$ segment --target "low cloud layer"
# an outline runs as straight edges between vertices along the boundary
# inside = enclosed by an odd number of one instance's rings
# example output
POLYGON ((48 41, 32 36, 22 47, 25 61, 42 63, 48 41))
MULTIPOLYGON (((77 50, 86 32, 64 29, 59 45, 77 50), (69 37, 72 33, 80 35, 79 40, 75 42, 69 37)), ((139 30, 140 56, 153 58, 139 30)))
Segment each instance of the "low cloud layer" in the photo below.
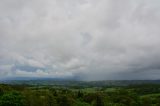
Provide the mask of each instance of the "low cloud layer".
POLYGON ((81 80, 94 80, 117 79, 156 79, 160 78, 160 29, 160 1, 156 0, 83 0, 0 0, 0 78, 15 77, 40 77, 63 78, 77 78, 81 80))

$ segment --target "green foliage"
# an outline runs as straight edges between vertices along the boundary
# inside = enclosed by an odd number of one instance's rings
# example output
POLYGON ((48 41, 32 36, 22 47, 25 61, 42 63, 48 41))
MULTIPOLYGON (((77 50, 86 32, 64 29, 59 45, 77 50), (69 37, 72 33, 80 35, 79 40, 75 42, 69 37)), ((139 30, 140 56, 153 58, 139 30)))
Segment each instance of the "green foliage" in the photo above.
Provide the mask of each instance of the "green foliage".
POLYGON ((142 98, 141 102, 141 106, 152 106, 152 102, 150 98, 149 97, 146 97, 142 98))
POLYGON ((83 92, 79 90, 77 93, 77 98, 82 98, 84 96, 83 92))
POLYGON ((73 103, 72 98, 68 97, 65 95, 61 95, 60 97, 59 95, 58 102, 59 106, 72 106, 72 101, 73 103))
POLYGON ((29 106, 57 106, 56 97, 55 99, 54 94, 53 96, 51 92, 50 94, 50 92, 46 90, 42 91, 43 90, 39 90, 33 91, 35 90, 32 91, 28 90, 30 91, 25 91, 24 94, 26 98, 27 104, 29 106))
POLYGON ((139 104, 139 97, 133 92, 129 90, 123 89, 119 89, 113 92, 109 92, 108 95, 108 102, 111 102, 113 105, 113 103, 117 105, 118 103, 118 105, 129 106, 139 106, 140 102, 139 104))
POLYGON ((10 93, 5 93, 5 94, 1 96, 0 101, 0 106, 25 106, 25 101, 24 97, 21 93, 17 92, 8 92, 10 93))
POLYGON ((83 101, 76 100, 78 101, 74 101, 76 102, 72 105, 75 106, 91 106, 91 105, 83 101))
POLYGON ((83 87, 82 89, 80 86, 78 90, 78 88, 68 87, 43 86, 37 85, 38 86, 10 85, 6 85, 2 84, 4 85, 0 85, 0 106, 160 106, 160 95, 159 88, 158 90, 159 85, 152 86, 146 85, 150 88, 142 89, 147 86, 145 85, 137 86, 117 87, 109 88, 105 87, 99 88, 100 87, 95 87, 91 88, 91 87, 87 88, 83 87), (151 91, 146 90, 146 89, 150 89, 151 91), (141 92, 141 93, 138 92, 142 91, 141 92))
POLYGON ((1 97, 4 93, 4 91, 1 87, 0 89, 0 95, 1 97))

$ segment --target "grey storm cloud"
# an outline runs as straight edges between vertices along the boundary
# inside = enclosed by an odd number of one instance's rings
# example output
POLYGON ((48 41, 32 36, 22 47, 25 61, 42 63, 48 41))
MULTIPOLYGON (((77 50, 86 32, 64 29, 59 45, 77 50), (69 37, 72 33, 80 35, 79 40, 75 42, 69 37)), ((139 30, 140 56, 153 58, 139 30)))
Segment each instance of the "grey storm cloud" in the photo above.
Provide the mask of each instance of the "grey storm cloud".
POLYGON ((116 79, 156 79, 160 78, 160 29, 160 0, 0 0, 0 77, 50 77, 54 78, 77 77, 84 80, 93 80, 116 79))

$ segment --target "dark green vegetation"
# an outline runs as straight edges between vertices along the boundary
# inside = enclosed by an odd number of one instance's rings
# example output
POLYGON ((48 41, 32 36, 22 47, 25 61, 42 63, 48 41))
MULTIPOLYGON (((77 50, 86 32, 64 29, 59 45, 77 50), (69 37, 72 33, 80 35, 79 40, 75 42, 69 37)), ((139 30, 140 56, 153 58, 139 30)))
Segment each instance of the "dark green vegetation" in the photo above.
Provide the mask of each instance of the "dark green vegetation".
POLYGON ((131 84, 131 85, 123 83, 116 86, 116 84, 104 85, 105 81, 99 82, 86 82, 88 83, 81 82, 77 82, 77 83, 73 81, 66 82, 60 81, 59 83, 46 85, 41 83, 42 84, 25 83, 28 81, 26 81, 22 83, 6 84, 0 84, 0 106, 160 106, 160 84, 156 83, 149 84, 145 83, 141 84, 131 84))

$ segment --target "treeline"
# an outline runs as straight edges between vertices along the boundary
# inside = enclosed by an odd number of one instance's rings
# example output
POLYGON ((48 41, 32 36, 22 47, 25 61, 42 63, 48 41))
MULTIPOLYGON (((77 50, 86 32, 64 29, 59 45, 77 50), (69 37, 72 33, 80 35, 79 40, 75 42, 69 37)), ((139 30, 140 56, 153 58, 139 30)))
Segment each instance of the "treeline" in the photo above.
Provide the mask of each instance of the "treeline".
POLYGON ((54 87, 50 86, 50 87, 45 86, 45 87, 41 86, 35 87, 36 86, 18 85, 9 85, 1 84, 0 87, 0 106, 160 106, 160 89, 158 85, 143 85, 123 87, 116 87, 112 89, 114 90, 107 91, 107 88, 96 89, 98 90, 93 92, 88 92, 83 89, 77 89, 61 87, 54 87), (145 91, 148 87, 149 91, 145 91))

